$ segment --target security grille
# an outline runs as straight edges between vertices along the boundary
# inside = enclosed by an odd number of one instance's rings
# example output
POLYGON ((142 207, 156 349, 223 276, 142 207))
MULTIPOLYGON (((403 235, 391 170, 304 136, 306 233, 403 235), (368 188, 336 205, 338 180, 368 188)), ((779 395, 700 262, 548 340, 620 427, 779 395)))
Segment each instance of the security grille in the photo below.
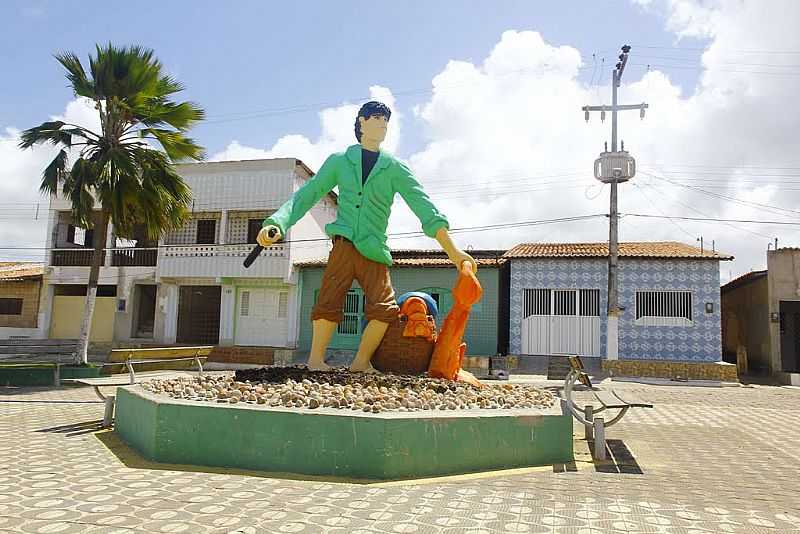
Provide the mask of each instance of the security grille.
POLYGON ((692 291, 637 291, 636 296, 636 320, 651 318, 677 318, 689 321, 693 321, 692 308, 692 291))

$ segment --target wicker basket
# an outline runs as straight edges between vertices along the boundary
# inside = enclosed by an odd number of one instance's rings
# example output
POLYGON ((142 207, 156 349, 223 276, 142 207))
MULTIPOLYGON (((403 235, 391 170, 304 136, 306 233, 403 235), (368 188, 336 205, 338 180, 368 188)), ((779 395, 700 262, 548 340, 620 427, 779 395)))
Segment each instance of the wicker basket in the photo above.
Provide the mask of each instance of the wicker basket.
POLYGON ((406 322, 405 316, 399 316, 388 328, 381 343, 375 352, 371 360, 372 365, 381 372, 391 372, 401 374, 419 375, 427 372, 434 347, 434 342, 430 341, 423 337, 402 337, 406 322))

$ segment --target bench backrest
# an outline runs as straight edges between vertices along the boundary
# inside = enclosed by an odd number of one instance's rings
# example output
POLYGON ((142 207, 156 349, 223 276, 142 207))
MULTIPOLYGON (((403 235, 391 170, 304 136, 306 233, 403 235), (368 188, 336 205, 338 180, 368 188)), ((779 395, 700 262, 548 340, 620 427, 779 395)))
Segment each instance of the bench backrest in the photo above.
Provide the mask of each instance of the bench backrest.
MULTIPOLYGON (((195 346, 187 347, 141 348, 112 349, 107 360, 108 363, 117 363, 121 365, 107 365, 103 367, 103 374, 112 374, 123 373, 127 371, 124 363, 128 360, 161 360, 175 358, 188 358, 196 356, 207 357, 213 350, 214 346, 195 346)), ((172 362, 155 362, 135 366, 137 371, 145 371, 185 369, 190 369, 196 364, 190 360, 179 361, 172 362)))
POLYGON ((150 359, 158 359, 181 358, 196 356, 208 356, 214 348, 213 346, 196 346, 194 347, 181 347, 147 348, 113 349, 109 352, 108 362, 118 362, 123 363, 129 359, 141 360, 150 359))
POLYGON ((573 356, 569 356, 568 358, 570 365, 573 370, 578 372, 578 377, 580 382, 585 386, 589 388, 593 388, 591 381, 588 375, 584 370, 585 369, 579 355, 575 355, 573 356))

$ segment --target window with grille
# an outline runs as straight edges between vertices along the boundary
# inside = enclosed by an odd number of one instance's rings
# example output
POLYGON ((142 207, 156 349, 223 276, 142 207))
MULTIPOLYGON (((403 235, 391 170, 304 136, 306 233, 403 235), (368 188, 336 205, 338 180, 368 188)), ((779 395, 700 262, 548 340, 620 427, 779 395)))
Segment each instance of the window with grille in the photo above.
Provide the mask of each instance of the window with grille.
POLYGON ((196 244, 214 244, 216 236, 216 219, 201 219, 197 221, 197 227, 196 244))
POLYGON ((363 315, 364 303, 364 298, 361 291, 357 289, 350 289, 347 294, 345 299, 343 320, 339 324, 337 328, 337 333, 344 335, 360 335, 360 323, 363 315))
POLYGON ((240 316, 245 317, 249 316, 249 309, 250 291, 242 291, 240 298, 240 316))
POLYGON ((551 315, 551 303, 552 297, 550 289, 525 289, 523 294, 524 298, 524 317, 528 317, 534 315, 551 315))
POLYGON ((0 298, 0 315, 21 315, 23 306, 23 298, 0 298))
POLYGON ((527 318, 531 316, 600 316, 600 289, 525 289, 523 293, 523 316, 527 318))
POLYGON ((573 316, 577 314, 577 290, 553 290, 553 315, 566 316, 573 316))
POLYGON ((283 319, 287 317, 288 313, 288 292, 279 292, 278 313, 278 318, 283 319))
POLYGON ((600 316, 600 289, 581 289, 579 295, 580 303, 579 316, 600 316))
POLYGON ((262 219, 248 219, 247 242, 249 244, 253 244, 258 243, 256 239, 262 227, 263 221, 262 219))
POLYGON ((636 324, 647 326, 687 326, 692 324, 693 318, 692 308, 693 300, 691 291, 636 291, 636 324))

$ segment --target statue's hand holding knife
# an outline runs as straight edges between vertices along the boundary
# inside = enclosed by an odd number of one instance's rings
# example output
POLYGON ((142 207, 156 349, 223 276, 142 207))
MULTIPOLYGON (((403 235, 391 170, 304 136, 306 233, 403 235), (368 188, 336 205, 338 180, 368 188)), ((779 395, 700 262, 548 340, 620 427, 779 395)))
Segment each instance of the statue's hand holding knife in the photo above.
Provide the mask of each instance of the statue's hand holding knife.
POLYGON ((279 228, 274 225, 267 225, 261 229, 256 239, 257 244, 251 251, 244 262, 244 267, 247 268, 251 265, 264 249, 272 245, 283 238, 279 228))

